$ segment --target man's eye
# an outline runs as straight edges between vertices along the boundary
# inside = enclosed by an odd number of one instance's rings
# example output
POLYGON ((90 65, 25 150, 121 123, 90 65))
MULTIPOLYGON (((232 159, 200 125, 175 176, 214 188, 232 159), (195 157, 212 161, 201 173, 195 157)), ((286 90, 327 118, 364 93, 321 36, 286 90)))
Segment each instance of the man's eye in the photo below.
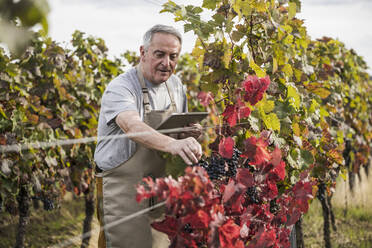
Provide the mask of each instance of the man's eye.
POLYGON ((155 53, 155 57, 158 58, 160 58, 164 55, 161 53, 155 53))
POLYGON ((178 56, 176 55, 172 55, 174 54, 170 55, 170 59, 173 60, 177 59, 178 56))

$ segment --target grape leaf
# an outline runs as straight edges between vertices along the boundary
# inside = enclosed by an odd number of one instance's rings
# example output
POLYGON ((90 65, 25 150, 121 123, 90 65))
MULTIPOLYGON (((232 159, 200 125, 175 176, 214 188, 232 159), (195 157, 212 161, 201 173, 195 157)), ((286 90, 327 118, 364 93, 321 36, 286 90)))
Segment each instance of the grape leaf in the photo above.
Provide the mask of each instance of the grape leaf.
POLYGON ((221 139, 219 146, 219 153, 222 157, 227 158, 231 158, 233 154, 233 150, 234 144, 235 143, 232 137, 229 137, 225 138, 225 137, 221 139))

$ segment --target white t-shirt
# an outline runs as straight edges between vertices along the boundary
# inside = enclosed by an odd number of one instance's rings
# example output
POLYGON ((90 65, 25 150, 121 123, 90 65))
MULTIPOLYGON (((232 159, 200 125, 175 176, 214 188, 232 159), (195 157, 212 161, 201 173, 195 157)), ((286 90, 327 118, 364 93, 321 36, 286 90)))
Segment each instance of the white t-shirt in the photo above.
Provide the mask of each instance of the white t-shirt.
MULTIPOLYGON (((129 159, 133 155, 136 150, 136 143, 127 138, 108 139, 104 141, 101 137, 112 135, 120 135, 124 133, 116 123, 115 118, 120 112, 133 110, 138 111, 143 121, 144 111, 142 90, 137 76, 136 69, 133 67, 126 72, 113 79, 108 85, 103 95, 101 102, 101 107, 98 124, 98 139, 94 157, 95 161, 99 168, 105 171, 116 167, 129 159)), ((153 84, 146 80, 145 81, 149 91, 149 98, 152 109, 157 110, 164 110, 168 108, 171 103, 167 88, 165 83, 158 85, 153 84)), ((187 112, 187 99, 185 89, 177 76, 173 75, 168 80, 168 85, 174 97, 177 108, 177 112, 187 112)))

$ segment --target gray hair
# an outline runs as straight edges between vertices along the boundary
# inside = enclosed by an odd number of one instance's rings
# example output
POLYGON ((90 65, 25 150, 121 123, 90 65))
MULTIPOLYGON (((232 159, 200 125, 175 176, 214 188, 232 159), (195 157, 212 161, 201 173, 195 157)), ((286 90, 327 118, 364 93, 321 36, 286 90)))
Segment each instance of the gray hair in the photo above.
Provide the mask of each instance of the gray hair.
POLYGON ((174 27, 160 24, 157 24, 147 31, 143 37, 143 44, 142 44, 145 50, 147 50, 150 45, 151 42, 154 34, 157 33, 164 33, 173 35, 179 39, 181 46, 182 44, 182 37, 179 31, 176 29, 174 27))

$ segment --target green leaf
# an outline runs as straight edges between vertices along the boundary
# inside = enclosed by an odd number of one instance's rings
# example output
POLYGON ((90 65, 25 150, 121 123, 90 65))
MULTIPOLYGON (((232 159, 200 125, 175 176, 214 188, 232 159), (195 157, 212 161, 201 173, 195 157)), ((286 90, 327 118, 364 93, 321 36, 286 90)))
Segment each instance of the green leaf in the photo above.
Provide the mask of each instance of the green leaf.
POLYGON ((290 102, 291 101, 288 100, 284 101, 276 101, 274 111, 280 119, 283 119, 289 116, 294 113, 295 113, 295 109, 294 108, 290 102))
POLYGON ((216 8, 217 1, 213 0, 203 0, 203 2, 202 7, 213 10, 216 8))
POLYGON ((208 92, 209 91, 213 93, 215 95, 216 95, 219 89, 218 84, 210 82, 206 83, 201 84, 201 87, 202 91, 208 92))
POLYGON ((310 165, 314 163, 314 158, 311 152, 306 150, 301 150, 300 152, 300 156, 299 161, 301 165, 302 169, 307 169, 310 165))
POLYGON ((233 41, 237 42, 241 40, 244 36, 244 33, 242 33, 238 31, 237 32, 236 30, 232 32, 232 36, 231 36, 233 41))

